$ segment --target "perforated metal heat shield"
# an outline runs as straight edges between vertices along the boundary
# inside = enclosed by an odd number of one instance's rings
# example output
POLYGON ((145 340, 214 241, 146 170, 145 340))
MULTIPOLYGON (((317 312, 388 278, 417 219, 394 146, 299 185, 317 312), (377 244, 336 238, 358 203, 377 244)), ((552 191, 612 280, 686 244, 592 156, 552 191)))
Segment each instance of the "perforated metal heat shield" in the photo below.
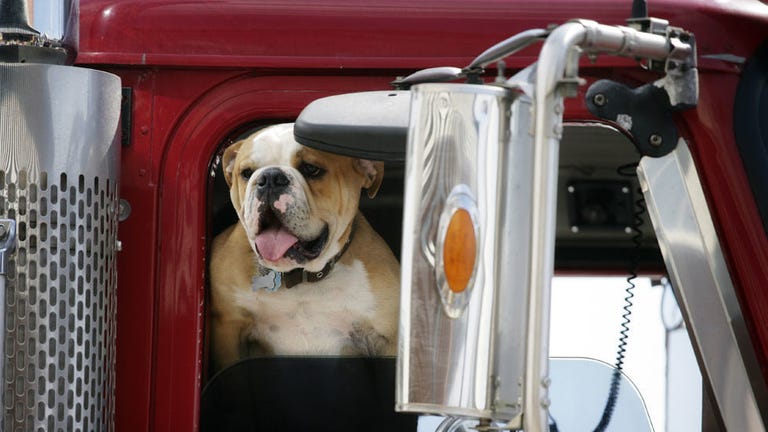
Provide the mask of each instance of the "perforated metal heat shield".
POLYGON ((10 258, 6 283, 3 382, 3 431, 113 431, 115 342, 117 207, 119 149, 117 143, 120 96, 119 78, 106 73, 72 67, 36 64, 1 64, 0 69, 0 217, 17 220, 18 248, 10 258))

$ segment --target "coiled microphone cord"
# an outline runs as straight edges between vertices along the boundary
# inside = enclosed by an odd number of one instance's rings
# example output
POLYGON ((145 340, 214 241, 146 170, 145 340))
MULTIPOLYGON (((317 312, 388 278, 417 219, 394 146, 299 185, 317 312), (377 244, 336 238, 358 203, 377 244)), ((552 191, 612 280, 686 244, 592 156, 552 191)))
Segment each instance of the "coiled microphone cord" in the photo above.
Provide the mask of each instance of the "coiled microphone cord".
MULTIPOLYGON (((644 223, 643 214, 646 209, 642 191, 638 188, 638 198, 634 201, 633 223, 631 227, 633 234, 632 239, 633 249, 628 270, 626 293, 624 301, 622 320, 615 366, 611 380, 608 398, 600 421, 593 432, 604 432, 611 420, 615 407, 620 388, 621 378, 628 339, 629 326, 633 303, 635 285, 634 281, 638 276, 639 253, 643 238, 642 227, 644 223)), ((618 174, 625 177, 636 177, 637 162, 620 166, 617 170, 618 174)))

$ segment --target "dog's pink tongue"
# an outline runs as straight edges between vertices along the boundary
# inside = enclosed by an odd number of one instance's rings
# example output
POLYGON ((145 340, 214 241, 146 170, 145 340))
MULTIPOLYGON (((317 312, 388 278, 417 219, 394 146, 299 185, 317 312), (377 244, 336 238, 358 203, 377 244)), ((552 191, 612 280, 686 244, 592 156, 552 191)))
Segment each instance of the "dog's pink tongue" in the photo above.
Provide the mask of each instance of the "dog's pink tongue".
POLYGON ((273 228, 265 231, 256 236, 255 240, 258 250, 262 257, 270 261, 276 261, 283 257, 287 250, 297 243, 299 239, 283 227, 279 228, 273 228))

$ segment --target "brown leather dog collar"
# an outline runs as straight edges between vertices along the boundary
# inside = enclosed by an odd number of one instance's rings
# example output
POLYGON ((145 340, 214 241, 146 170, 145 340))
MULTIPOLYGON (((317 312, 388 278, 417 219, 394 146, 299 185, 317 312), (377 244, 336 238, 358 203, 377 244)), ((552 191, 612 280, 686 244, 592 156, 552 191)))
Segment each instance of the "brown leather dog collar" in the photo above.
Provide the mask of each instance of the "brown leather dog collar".
POLYGON ((320 281, 327 277, 333 269, 335 265, 348 249, 355 233, 355 224, 353 223, 351 228, 350 235, 339 253, 329 260, 323 268, 317 272, 310 272, 300 268, 295 269, 288 272, 282 273, 281 278, 282 284, 285 288, 289 289, 296 285, 307 282, 311 283, 320 281))

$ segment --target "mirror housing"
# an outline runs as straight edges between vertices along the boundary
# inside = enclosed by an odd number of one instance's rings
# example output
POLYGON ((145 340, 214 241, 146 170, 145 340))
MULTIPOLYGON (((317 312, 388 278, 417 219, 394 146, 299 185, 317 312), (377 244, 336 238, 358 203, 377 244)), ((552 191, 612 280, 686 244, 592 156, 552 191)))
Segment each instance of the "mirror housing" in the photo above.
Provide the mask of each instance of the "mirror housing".
POLYGON ((384 161, 404 161, 409 120, 411 96, 410 91, 373 91, 337 95, 319 99, 309 104, 300 114, 295 122, 294 133, 296 141, 303 145, 320 150, 364 159, 384 161))

